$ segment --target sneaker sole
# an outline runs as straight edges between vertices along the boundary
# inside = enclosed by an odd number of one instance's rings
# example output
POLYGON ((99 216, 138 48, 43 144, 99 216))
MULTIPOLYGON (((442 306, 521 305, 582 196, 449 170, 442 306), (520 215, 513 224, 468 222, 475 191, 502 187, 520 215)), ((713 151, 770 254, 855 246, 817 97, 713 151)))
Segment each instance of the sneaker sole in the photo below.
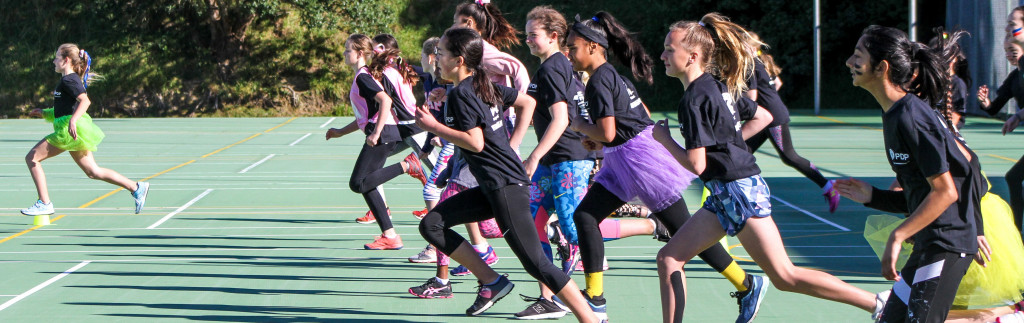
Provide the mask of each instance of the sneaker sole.
POLYGON ((516 316, 515 318, 519 320, 533 320, 550 319, 554 319, 563 317, 569 313, 565 312, 559 312, 557 313, 548 313, 540 314, 529 316, 516 316))
POLYGON ((472 273, 468 271, 467 272, 461 273, 461 272, 459 273, 449 272, 450 275, 459 277, 471 275, 472 273))
POLYGON ((438 261, 435 259, 424 260, 416 259, 409 259, 409 262, 414 263, 435 263, 438 261))
POLYGON ((446 299, 451 298, 454 296, 452 295, 434 296, 428 295, 423 295, 417 294, 412 291, 412 288, 407 291, 411 294, 420 298, 427 299, 432 299, 441 298, 446 299))
POLYGON ((56 212, 42 213, 27 213, 23 211, 21 211, 21 214, 28 216, 48 215, 52 215, 56 212))
POLYGON ((365 245, 364 244, 364 249, 367 250, 399 250, 403 248, 405 246, 399 246, 395 248, 371 248, 365 245))
POLYGON ((359 223, 360 224, 373 224, 377 222, 376 220, 370 221, 364 221, 356 220, 355 222, 359 223))
POLYGON ((485 304, 485 306, 471 314, 467 313, 468 316, 476 316, 484 312, 495 304, 508 294, 514 287, 513 283, 509 282, 507 286, 500 291, 498 293, 496 297, 492 298, 492 300, 485 304))

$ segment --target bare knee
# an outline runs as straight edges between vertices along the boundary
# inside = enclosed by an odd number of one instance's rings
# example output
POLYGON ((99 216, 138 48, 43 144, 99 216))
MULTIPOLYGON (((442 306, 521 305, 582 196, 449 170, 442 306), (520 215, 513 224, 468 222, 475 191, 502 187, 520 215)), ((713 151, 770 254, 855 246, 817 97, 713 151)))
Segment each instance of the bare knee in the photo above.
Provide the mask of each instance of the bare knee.
POLYGON ((681 260, 675 256, 670 252, 668 252, 668 248, 663 248, 658 252, 657 259, 658 270, 661 272, 667 272, 676 269, 682 269, 686 262, 681 260))
POLYGON ((779 272, 766 272, 772 284, 778 289, 782 291, 789 292, 796 292, 798 279, 796 274, 791 270, 786 270, 779 272))
POLYGON ((88 178, 93 179, 98 179, 100 178, 99 174, 99 170, 96 168, 83 168, 82 170, 88 178))

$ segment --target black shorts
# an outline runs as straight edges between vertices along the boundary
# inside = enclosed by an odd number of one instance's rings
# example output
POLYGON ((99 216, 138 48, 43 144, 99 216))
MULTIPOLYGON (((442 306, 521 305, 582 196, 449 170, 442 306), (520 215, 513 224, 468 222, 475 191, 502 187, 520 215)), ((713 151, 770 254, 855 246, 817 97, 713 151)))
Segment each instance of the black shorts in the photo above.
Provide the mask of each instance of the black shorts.
POLYGON ((901 271, 901 280, 895 283, 891 294, 886 304, 879 322, 891 323, 908 322, 944 322, 952 305, 961 280, 966 273, 973 260, 973 254, 968 254, 948 251, 936 245, 912 252, 907 263, 901 271))

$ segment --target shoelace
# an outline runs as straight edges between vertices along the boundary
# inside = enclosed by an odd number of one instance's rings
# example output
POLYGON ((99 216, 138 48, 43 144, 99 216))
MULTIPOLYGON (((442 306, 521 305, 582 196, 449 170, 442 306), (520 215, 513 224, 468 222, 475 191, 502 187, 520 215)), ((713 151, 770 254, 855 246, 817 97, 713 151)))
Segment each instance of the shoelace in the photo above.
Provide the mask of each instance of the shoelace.
POLYGON ((749 294, 749 290, 745 292, 730 292, 730 297, 738 299, 737 300, 737 304, 741 307, 742 307, 742 302, 743 296, 744 298, 748 292, 749 294))
POLYGON ((542 298, 533 297, 527 296, 523 294, 519 294, 519 295, 522 299, 523 300, 530 303, 534 303, 540 301, 542 298))

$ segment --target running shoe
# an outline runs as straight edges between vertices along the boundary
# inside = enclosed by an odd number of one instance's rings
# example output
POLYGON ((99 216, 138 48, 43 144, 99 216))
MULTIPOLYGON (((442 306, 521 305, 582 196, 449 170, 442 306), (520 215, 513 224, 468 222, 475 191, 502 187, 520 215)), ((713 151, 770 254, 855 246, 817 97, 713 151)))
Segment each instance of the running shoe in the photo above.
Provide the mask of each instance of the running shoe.
MULTIPOLYGON (((492 246, 488 246, 488 249, 484 252, 478 254, 484 261, 489 266, 497 263, 499 259, 494 250, 492 246)), ((449 273, 453 276, 466 276, 471 274, 470 270, 462 265, 460 265, 455 268, 451 269, 449 273)))
POLYGON ((497 282, 487 285, 482 284, 478 286, 477 296, 473 304, 465 311, 468 316, 475 316, 481 314, 492 306, 498 301, 505 296, 514 288, 514 284, 507 278, 507 275, 503 275, 498 278, 497 282))
POLYGON ((428 244, 425 248, 416 255, 409 257, 407 261, 414 263, 437 263, 436 250, 434 246, 428 244))
POLYGON ((450 280, 447 284, 440 283, 436 277, 432 277, 425 283, 418 286, 412 287, 407 291, 411 294, 421 298, 452 298, 453 294, 450 280))
POLYGON ((879 321, 881 319, 883 311, 887 301, 889 299, 892 289, 888 289, 877 294, 876 293, 875 304, 876 302, 875 308, 872 314, 871 319, 875 321, 879 321))
POLYGON ((572 313, 571 309, 560 300, 557 296, 558 295, 552 295, 552 302, 564 311, 568 313, 572 313))
POLYGON ((1014 313, 1001 316, 996 319, 994 323, 1024 323, 1024 312, 1018 312, 1020 311, 1014 313))
POLYGON ((750 285, 747 291, 739 292, 734 292, 730 293, 731 297, 736 298, 740 313, 735 323, 748 323, 753 321, 757 314, 761 304, 771 282, 766 278, 768 277, 751 275, 748 274, 750 285))
POLYGON ((42 215, 48 215, 54 213, 54 208, 52 203, 44 203, 40 200, 37 200, 31 207, 21 210, 22 214, 31 216, 42 215))
MULTIPOLYGON (((377 222, 376 218, 374 216, 371 211, 367 211, 365 215, 362 217, 356 219, 356 222, 362 224, 372 224, 377 222)), ((391 217, 391 213, 389 208, 387 212, 389 217, 391 217)))
POLYGON ((416 210, 412 211, 412 214, 418 219, 423 219, 429 212, 430 211, 426 208, 422 209, 424 210, 416 210))
POLYGON ((830 180, 823 189, 824 192, 823 195, 829 205, 829 212, 834 213, 838 207, 841 197, 838 191, 834 186, 835 182, 834 180, 830 180))
MULTIPOLYGON (((578 271, 583 272, 584 268, 581 260, 576 262, 575 271, 578 271)), ((610 269, 606 256, 603 261, 602 270, 602 271, 606 271, 610 269)))
POLYGON ((588 304, 592 310, 600 320, 608 320, 607 308, 606 307, 607 302, 603 295, 604 294, 592 297, 585 291, 581 291, 588 304))
POLYGON ((379 236, 371 243, 364 245, 365 250, 398 250, 403 248, 403 244, 400 236, 396 234, 394 238, 389 238, 383 235, 379 236))
POLYGON ((560 318, 566 315, 568 312, 564 310, 552 301, 541 297, 535 298, 519 294, 524 301, 532 303, 527 308, 522 311, 514 314, 515 319, 526 320, 551 319, 560 318))
POLYGON ((561 259, 561 263, 563 272, 570 276, 575 272, 576 266, 580 259, 580 248, 576 245, 568 244, 564 246, 560 245, 558 247, 558 251, 560 255, 561 259))
POLYGON ((653 233, 654 239, 655 239, 661 242, 668 242, 671 238, 672 233, 660 220, 657 216, 651 216, 647 217, 654 222, 655 228, 653 233))
POLYGON ((137 188, 132 194, 135 201, 135 214, 139 214, 142 210, 145 204, 150 184, 147 182, 137 182, 137 188))
POLYGON ((426 178, 424 174, 422 165, 416 153, 412 153, 407 156, 404 159, 408 166, 406 173, 412 177, 417 179, 421 181, 421 185, 426 185, 426 178))

